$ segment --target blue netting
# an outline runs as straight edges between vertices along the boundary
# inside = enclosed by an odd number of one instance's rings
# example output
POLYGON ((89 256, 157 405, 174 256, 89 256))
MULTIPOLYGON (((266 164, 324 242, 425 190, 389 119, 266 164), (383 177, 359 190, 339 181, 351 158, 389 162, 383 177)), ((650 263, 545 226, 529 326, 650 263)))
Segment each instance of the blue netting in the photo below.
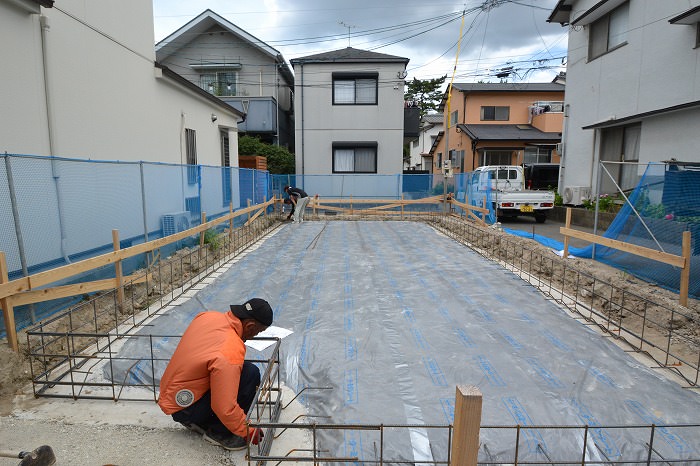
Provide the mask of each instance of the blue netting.
MULTIPOLYGON (((232 205, 234 210, 266 201, 272 196, 268 172, 233 167, 193 166, 140 162, 92 161, 66 158, 3 154, 0 163, 0 250, 5 252, 11 280, 112 251, 112 229, 119 229, 120 247, 124 248, 149 241, 199 225, 204 212, 209 220, 225 215, 232 205)), ((15 307, 16 328, 22 328, 73 303, 74 298, 15 307)), ((114 277, 114 266, 108 266, 55 285, 114 277)), ((123 272, 127 275, 147 264, 147 256, 143 254, 122 261, 123 272)), ((164 258, 178 247, 194 244, 194 239, 188 239, 160 249, 164 258)), ((4 335, 4 322, 0 318, 0 336, 4 335)), ((246 219, 240 218, 233 224, 238 225, 246 219)))
MULTIPOLYGON (((649 164, 635 189, 628 196, 628 200, 602 236, 680 256, 682 252, 682 238, 684 230, 691 232, 691 254, 689 295, 700 299, 700 170, 695 167, 688 168, 676 165, 649 164)), ((569 248, 569 253, 574 256, 595 259, 662 287, 678 292, 680 287, 680 268, 600 245, 593 245, 582 248, 569 248)), ((540 235, 534 235, 534 239, 547 246, 559 250, 563 249, 563 243, 540 235)), ((530 233, 507 229, 505 231, 518 236, 533 237, 530 233)))

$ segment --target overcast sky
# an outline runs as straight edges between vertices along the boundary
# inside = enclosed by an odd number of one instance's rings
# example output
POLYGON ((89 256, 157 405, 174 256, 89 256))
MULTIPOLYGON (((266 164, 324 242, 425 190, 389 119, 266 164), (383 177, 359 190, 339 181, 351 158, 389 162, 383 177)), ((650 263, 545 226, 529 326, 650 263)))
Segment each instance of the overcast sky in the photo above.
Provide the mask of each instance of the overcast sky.
POLYGON ((312 54, 350 47, 409 58, 407 79, 429 79, 447 75, 447 83, 452 76, 463 17, 462 38, 454 82, 500 82, 496 74, 504 68, 514 67, 508 82, 550 82, 564 67, 567 43, 567 28, 545 22, 558 0, 468 0, 463 2, 440 0, 351 0, 346 7, 339 0, 153 0, 155 38, 157 43, 204 11, 210 9, 280 52, 287 61, 312 54))

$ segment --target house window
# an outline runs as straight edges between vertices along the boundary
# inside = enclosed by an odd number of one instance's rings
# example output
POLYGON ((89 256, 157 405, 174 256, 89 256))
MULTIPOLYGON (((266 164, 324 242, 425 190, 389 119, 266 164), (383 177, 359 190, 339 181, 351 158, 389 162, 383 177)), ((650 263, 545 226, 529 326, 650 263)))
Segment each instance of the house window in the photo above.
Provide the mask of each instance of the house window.
POLYGON ((551 163, 551 149, 538 146, 533 147, 526 147, 524 150, 523 163, 551 163))
POLYGON ((509 106, 481 106, 481 121, 509 121, 509 106))
POLYGON ((237 73, 229 70, 230 71, 211 71, 200 75, 200 87, 211 94, 218 96, 236 96, 237 78, 237 73))
MULTIPOLYGON (((624 127, 607 128, 601 131, 601 161, 623 162, 627 163, 614 163, 604 164, 611 177, 624 192, 635 188, 639 180, 638 170, 639 150, 641 135, 641 125, 637 124, 624 127)), ((602 192, 613 192, 617 190, 609 176, 604 175, 602 179, 602 192)))
POLYGON ((458 111, 456 110, 450 114, 450 124, 451 126, 455 126, 458 122, 458 111))
POLYGON ((481 165, 510 165, 512 158, 512 151, 500 150, 483 150, 482 155, 482 161, 481 165))
POLYGON ((188 184, 192 185, 197 183, 197 160, 196 137, 196 130, 186 128, 185 131, 186 156, 187 168, 187 174, 188 184))
POLYGON ((377 142, 350 142, 348 143, 333 143, 333 173, 377 173, 377 142))
POLYGON ((231 177, 230 158, 229 135, 228 130, 222 130, 220 133, 221 153, 222 175, 222 189, 223 205, 226 206, 230 205, 232 192, 231 185, 231 177))
POLYGON ((591 24, 589 30, 588 56, 590 61, 625 44, 627 36, 629 11, 629 3, 626 2, 591 24))
POLYGON ((378 73, 368 74, 354 74, 350 75, 342 73, 333 73, 333 105, 377 105, 378 73))

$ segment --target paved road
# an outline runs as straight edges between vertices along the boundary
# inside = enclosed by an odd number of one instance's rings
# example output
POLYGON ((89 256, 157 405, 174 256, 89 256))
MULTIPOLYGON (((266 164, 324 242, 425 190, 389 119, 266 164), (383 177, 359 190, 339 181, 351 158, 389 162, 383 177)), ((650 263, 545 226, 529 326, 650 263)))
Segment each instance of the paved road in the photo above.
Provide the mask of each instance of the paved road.
MULTIPOLYGON (((564 237, 560 233, 560 227, 564 226, 563 222, 559 222, 548 219, 542 224, 538 224, 533 217, 521 216, 522 217, 505 218, 500 222, 504 228, 519 230, 544 236, 554 239, 563 243, 564 237)), ((574 238, 571 238, 569 244, 573 247, 586 247, 592 243, 574 238)), ((573 229, 593 233, 593 228, 571 225, 573 229)), ((600 229, 597 233, 601 235, 605 232, 600 229)))

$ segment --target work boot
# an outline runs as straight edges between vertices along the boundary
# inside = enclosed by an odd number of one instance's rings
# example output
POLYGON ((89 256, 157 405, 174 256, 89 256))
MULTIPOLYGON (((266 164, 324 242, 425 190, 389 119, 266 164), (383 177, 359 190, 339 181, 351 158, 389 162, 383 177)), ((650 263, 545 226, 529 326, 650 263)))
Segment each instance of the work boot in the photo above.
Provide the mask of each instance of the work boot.
POLYGON ((223 434, 209 430, 203 434, 203 439, 210 443, 231 451, 242 450, 247 447, 247 443, 245 439, 234 434, 223 434))
POLYGON ((205 429, 198 425, 194 423, 186 422, 182 422, 180 423, 188 429, 198 434, 203 435, 205 434, 205 429))

